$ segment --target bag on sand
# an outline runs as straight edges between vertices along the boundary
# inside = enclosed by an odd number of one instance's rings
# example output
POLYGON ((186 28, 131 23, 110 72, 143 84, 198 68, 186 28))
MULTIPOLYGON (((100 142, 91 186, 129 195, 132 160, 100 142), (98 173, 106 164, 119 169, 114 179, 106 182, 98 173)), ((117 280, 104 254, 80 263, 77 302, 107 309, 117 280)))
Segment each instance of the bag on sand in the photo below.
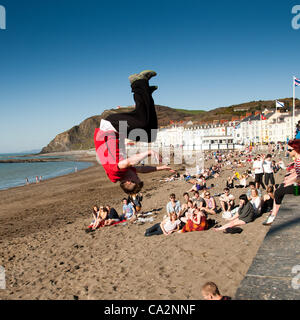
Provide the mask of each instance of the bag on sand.
POLYGON ((239 234, 244 230, 241 228, 237 227, 233 227, 231 228, 226 228, 224 232, 224 233, 228 233, 232 234, 239 233, 239 234))

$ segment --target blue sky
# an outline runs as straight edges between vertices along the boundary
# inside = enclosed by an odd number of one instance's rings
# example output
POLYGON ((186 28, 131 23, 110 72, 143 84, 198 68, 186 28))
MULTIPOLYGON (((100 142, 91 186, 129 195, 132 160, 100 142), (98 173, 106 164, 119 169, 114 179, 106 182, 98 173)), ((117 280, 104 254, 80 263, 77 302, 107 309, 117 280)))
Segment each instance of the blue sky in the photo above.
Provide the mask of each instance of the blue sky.
POLYGON ((0 32, 0 153, 42 148, 59 133, 79 123, 89 116, 100 114, 106 109, 121 105, 132 105, 133 101, 127 77, 131 74, 149 68, 156 70, 159 75, 151 82, 160 86, 154 97, 156 103, 173 107, 208 110, 213 108, 255 100, 273 99, 292 96, 292 75, 300 76, 300 30, 294 30, 291 26, 292 15, 291 10, 298 1, 240 0, 216 1, 138 0, 124 1, 76 0, 0 0, 0 4, 6 7, 7 29, 0 32))

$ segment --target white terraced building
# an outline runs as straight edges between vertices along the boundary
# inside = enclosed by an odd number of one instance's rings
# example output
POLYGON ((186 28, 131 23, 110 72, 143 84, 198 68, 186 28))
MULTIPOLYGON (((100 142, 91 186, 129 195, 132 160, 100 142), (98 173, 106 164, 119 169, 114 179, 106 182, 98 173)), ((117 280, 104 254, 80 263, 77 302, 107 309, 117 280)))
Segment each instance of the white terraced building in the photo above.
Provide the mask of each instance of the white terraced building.
MULTIPOLYGON (((240 122, 236 127, 233 132, 233 138, 235 143, 240 144, 244 144, 248 145, 250 142, 255 143, 284 142, 288 140, 286 139, 291 139, 295 128, 292 128, 292 117, 290 113, 269 112, 268 110, 265 110, 264 115, 267 120, 261 120, 260 115, 254 115, 247 117, 240 122)), ((300 111, 295 111, 295 125, 300 119, 300 111)))
POLYGON ((232 122, 221 125, 220 124, 210 125, 194 125, 190 120, 186 125, 178 126, 175 125, 171 127, 163 128, 159 129, 156 141, 153 146, 165 148, 172 147, 176 148, 181 147, 185 150, 199 150, 220 149, 233 148, 233 133, 235 122, 232 122))
MULTIPOLYGON (((181 148, 185 151, 194 150, 198 151, 202 150, 233 149, 240 148, 241 145, 248 145, 251 143, 285 142, 292 137, 292 117, 290 113, 276 113, 265 109, 264 114, 265 120, 261 120, 261 114, 249 116, 240 121, 227 122, 223 124, 197 125, 191 121, 181 125, 175 125, 159 129, 156 141, 152 143, 152 147, 160 148, 181 148)), ((295 124, 300 120, 300 111, 296 111, 295 124)), ((133 145, 133 147, 147 147, 148 143, 133 145)))

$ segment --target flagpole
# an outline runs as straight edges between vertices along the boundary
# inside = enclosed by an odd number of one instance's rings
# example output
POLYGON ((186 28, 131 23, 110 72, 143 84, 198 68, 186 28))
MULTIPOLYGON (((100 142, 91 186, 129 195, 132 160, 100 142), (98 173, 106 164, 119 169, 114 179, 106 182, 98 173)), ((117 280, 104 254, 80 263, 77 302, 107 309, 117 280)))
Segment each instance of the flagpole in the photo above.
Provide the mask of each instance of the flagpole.
POLYGON ((295 81, 296 77, 294 75, 293 78, 293 107, 292 122, 292 134, 291 138, 293 139, 294 138, 295 130, 295 81))

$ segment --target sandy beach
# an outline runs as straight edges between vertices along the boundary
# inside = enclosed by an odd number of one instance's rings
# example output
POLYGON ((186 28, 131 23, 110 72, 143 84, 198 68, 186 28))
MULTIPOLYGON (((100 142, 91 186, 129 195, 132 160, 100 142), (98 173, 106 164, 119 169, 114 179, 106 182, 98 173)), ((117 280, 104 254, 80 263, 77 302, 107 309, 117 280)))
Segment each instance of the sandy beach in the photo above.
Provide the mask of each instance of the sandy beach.
MULTIPOLYGON (((91 209, 93 205, 109 204, 121 212, 121 200, 124 196, 117 184, 112 184, 107 178, 101 166, 97 165, 79 172, 45 181, 39 184, 0 191, 0 264, 6 268, 6 290, 0 290, 0 299, 201 299, 201 286, 207 281, 215 281, 223 294, 234 296, 237 288, 247 271, 269 228, 262 225, 265 216, 243 227, 242 234, 225 234, 212 230, 167 236, 144 237, 145 229, 160 221, 166 213, 165 207, 170 193, 174 192, 179 200, 183 201, 182 194, 192 186, 184 181, 159 182, 160 178, 170 176, 168 172, 151 174, 142 176, 145 183, 143 207, 144 211, 159 209, 155 221, 151 223, 113 226, 103 228, 87 235, 85 231, 91 220, 91 209)), ((221 192, 225 185, 225 179, 233 173, 229 170, 224 170, 219 178, 207 181, 215 184, 212 194, 221 192)), ((242 193, 242 189, 235 189, 231 192, 237 197, 242 193)), ((212 217, 222 224, 226 221, 219 215, 212 217)), ((276 177, 276 182, 281 182, 281 172, 276 177)))

